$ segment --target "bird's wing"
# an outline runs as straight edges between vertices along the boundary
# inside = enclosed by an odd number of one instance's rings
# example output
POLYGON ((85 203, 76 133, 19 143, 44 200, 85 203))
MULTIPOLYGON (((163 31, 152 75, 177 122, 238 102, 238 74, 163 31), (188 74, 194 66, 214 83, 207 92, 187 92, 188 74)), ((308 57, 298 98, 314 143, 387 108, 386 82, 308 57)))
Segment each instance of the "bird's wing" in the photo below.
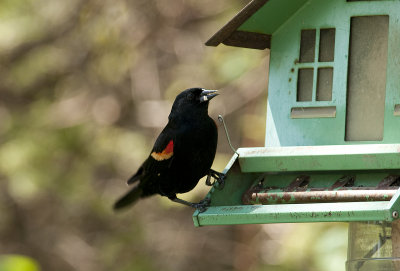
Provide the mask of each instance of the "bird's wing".
POLYGON ((157 139, 152 150, 150 155, 153 159, 157 161, 161 161, 168 160, 172 158, 174 154, 174 147, 175 141, 174 130, 169 126, 171 125, 167 125, 160 134, 157 139))
POLYGON ((132 184, 141 179, 143 175, 145 175, 149 172, 158 173, 166 168, 166 164, 170 164, 171 161, 174 154, 174 141, 175 141, 173 137, 174 133, 172 128, 168 124, 160 134, 157 139, 150 154, 148 159, 144 162, 138 170, 127 182, 128 184, 132 184))

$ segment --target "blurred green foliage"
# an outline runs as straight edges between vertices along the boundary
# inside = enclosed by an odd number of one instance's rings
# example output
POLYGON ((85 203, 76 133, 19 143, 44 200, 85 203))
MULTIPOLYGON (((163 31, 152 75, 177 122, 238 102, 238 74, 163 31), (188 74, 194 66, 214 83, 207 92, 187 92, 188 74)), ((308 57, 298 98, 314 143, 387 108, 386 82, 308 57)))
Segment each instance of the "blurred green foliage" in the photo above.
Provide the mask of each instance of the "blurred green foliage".
POLYGON ((28 257, 17 255, 4 255, 0 256, 0 271, 40 271, 40 267, 36 261, 28 257))
MULTIPOLYGON (((166 122, 172 100, 182 89, 195 86, 220 89, 221 94, 210 106, 210 116, 224 115, 234 146, 262 146, 264 141, 266 99, 267 93, 268 52, 228 47, 206 48, 203 43, 240 9, 247 1, 143 0, 96 1, 92 0, 1 0, 0 16, 0 254, 14 254, 27 255, 39 263, 42 270, 97 270, 251 270, 339 270, 344 268, 346 226, 341 224, 264 225, 194 228, 191 216, 193 211, 159 197, 144 200, 127 212, 115 214, 111 209, 114 200, 126 190, 125 181, 145 159, 156 137, 166 122)), ((0 258, 0 270, 39 270, 38 264, 26 258, 4 256, 0 258)), ((222 170, 232 154, 220 127, 219 148, 213 168, 222 170)), ((182 197, 191 200, 200 200, 209 190, 202 181, 196 189, 182 197)))

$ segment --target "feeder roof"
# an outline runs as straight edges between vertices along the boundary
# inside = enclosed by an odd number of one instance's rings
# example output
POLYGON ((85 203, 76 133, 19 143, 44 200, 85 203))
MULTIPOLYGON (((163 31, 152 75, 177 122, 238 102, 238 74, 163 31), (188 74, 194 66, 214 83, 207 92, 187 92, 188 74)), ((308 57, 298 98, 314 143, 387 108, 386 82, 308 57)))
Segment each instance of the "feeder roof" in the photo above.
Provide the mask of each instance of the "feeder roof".
POLYGON ((232 46, 257 49, 263 49, 270 48, 271 35, 301 7, 307 0, 252 0, 234 17, 209 39, 206 43, 207 46, 217 46, 221 43, 232 46))

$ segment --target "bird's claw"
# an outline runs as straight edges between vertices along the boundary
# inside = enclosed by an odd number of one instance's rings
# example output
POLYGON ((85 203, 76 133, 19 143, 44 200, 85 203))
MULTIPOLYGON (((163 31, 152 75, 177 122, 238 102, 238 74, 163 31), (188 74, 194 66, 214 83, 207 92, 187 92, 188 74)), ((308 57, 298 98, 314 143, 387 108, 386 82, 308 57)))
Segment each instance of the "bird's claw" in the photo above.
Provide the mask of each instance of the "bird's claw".
POLYGON ((220 190, 224 188, 225 182, 225 180, 226 174, 218 172, 214 170, 210 169, 210 171, 207 177, 205 184, 209 186, 213 186, 216 183, 218 183, 219 184, 215 187, 218 188, 220 190), (214 179, 216 182, 211 182, 211 177, 214 178, 214 179))
POLYGON ((207 186, 211 186, 214 184, 212 183, 211 182, 211 174, 208 174, 206 179, 205 183, 207 186))
POLYGON ((217 179, 216 179, 218 184, 217 189, 222 190, 224 188, 225 184, 225 182, 226 174, 220 173, 219 174, 219 175, 217 179))
POLYGON ((194 203, 186 201, 176 197, 176 195, 173 195, 168 198, 173 201, 184 205, 189 206, 196 209, 201 213, 207 210, 207 207, 209 207, 211 202, 211 200, 210 198, 206 198, 201 201, 198 203, 194 203))
POLYGON ((204 199, 198 203, 194 203, 192 207, 196 209, 201 213, 205 212, 210 205, 211 201, 211 199, 210 198, 206 198, 204 199))

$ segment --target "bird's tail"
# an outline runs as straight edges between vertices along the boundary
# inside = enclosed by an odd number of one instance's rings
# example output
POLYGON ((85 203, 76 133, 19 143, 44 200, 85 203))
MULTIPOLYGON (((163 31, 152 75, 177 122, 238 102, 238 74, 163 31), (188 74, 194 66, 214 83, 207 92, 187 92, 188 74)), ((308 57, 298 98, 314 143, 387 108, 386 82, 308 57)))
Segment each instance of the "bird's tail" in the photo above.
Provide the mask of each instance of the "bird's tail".
POLYGON ((139 186, 135 186, 126 194, 115 203, 113 209, 115 210, 119 210, 128 206, 129 205, 134 204, 141 196, 143 191, 142 190, 139 186))

